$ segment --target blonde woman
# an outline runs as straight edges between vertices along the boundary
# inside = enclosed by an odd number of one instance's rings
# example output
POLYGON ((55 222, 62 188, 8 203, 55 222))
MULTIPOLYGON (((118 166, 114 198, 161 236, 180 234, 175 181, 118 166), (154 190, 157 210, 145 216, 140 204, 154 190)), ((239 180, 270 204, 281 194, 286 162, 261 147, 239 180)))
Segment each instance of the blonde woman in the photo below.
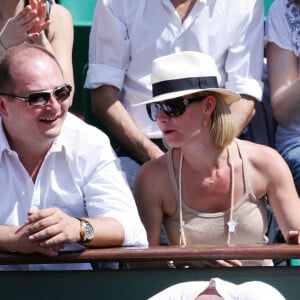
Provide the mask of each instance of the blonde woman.
MULTIPOLYGON (((300 214, 300 202, 288 167, 280 155, 272 148, 245 141, 235 139, 235 127, 229 106, 240 99, 239 95, 227 89, 218 88, 218 74, 215 62, 210 56, 197 52, 182 52, 160 57, 153 62, 152 76, 153 98, 145 103, 150 119, 156 121, 170 150, 160 158, 150 161, 142 166, 136 180, 134 193, 142 220, 146 228, 150 245, 159 245, 160 230, 163 223, 170 245, 260 244, 268 242, 267 235, 267 199, 270 204, 287 241, 299 243, 300 214)), ((219 261, 214 263, 227 266, 236 265, 272 265, 272 261, 219 261)))

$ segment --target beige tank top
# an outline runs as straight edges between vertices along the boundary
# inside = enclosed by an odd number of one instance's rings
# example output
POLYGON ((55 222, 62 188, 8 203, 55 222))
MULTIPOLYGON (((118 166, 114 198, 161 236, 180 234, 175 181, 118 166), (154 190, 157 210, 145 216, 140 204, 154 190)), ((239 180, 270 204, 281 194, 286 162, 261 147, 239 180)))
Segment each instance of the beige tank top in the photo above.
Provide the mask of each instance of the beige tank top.
MULTIPOLYGON (((251 244, 258 244, 267 243, 268 239, 266 235, 267 229, 267 204, 266 197, 259 200, 253 194, 249 175, 248 160, 244 151, 242 151, 241 144, 236 140, 241 157, 242 157, 244 181, 246 189, 245 194, 236 202, 232 208, 233 219, 237 222, 234 232, 229 233, 227 223, 230 218, 230 208, 224 212, 210 213, 203 213, 188 206, 182 198, 182 210, 183 228, 185 237, 186 245, 223 245, 227 244, 228 234, 230 234, 230 244, 234 245, 251 244)), ((180 245, 180 211, 178 186, 174 170, 172 155, 172 149, 167 154, 169 174, 173 190, 176 196, 177 202, 177 209, 175 215, 170 217, 164 216, 164 224, 168 241, 173 245, 180 245)), ((244 261, 242 265, 272 265, 272 260, 265 260, 263 261, 244 261)))

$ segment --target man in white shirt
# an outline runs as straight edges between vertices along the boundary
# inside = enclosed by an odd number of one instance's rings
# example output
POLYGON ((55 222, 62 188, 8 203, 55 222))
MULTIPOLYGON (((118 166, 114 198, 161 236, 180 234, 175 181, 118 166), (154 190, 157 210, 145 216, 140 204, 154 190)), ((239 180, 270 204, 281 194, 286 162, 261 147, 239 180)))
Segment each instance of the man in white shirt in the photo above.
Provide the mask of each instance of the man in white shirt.
MULTIPOLYGON (((231 106, 240 134, 250 121, 255 112, 255 100, 261 100, 262 94, 262 87, 261 76, 263 60, 263 17, 264 13, 262 0, 243 0, 239 1, 225 0, 164 0, 160 1, 144 0, 105 0, 97 2, 90 38, 89 65, 85 86, 91 90, 93 110, 102 126, 106 128, 110 135, 120 147, 119 156, 125 156, 140 164, 162 155, 161 133, 156 124, 147 117, 145 106, 133 106, 152 97, 150 77, 152 62, 157 57, 180 51, 199 51, 210 55, 215 59, 219 73, 219 86, 232 90, 242 95, 242 100, 231 106)), ((138 166, 129 165, 125 169, 130 181, 134 179, 134 172, 130 169, 138 166)))
MULTIPOLYGON (((107 136, 97 129, 86 124, 78 118, 68 113, 71 86, 65 84, 61 69, 55 57, 42 48, 26 44, 7 50, 0 58, 0 142, 0 189, 1 193, 0 212, 0 251, 14 251, 22 253, 40 253, 51 256, 57 255, 62 248, 66 250, 82 249, 86 247, 129 246, 147 246, 146 234, 138 214, 132 194, 120 166, 119 161, 111 147, 107 136)), ((5 270, 76 269, 90 268, 90 264, 64 264, 62 265, 49 265, 7 266, 0 268, 5 270)))

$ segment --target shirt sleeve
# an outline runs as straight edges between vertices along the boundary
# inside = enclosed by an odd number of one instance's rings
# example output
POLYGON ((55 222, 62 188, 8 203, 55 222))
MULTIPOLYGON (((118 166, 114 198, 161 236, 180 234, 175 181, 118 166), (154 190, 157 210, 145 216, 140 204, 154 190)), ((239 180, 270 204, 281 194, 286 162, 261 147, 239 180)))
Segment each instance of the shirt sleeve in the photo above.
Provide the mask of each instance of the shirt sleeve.
POLYGON ((93 89, 105 84, 109 84, 121 89, 129 60, 129 44, 128 29, 123 15, 125 9, 124 4, 118 2, 118 5, 110 1, 102 0, 104 1, 98 1, 95 10, 93 22, 90 33, 89 48, 89 65, 85 85, 86 88, 93 89))
POLYGON ((266 24, 266 28, 265 41, 268 42, 272 42, 276 44, 280 48, 293 51, 293 47, 291 33, 285 14, 286 10, 285 8, 284 1, 275 1, 272 5, 269 10, 268 16, 266 24))
POLYGON ((263 1, 259 0, 252 1, 249 1, 248 13, 242 18, 240 26, 240 30, 228 51, 228 54, 225 66, 226 72, 228 76, 225 86, 228 89, 241 94, 246 94, 252 96, 258 100, 262 99, 263 84, 261 80, 262 75, 264 46, 263 41, 264 29, 263 25, 264 19, 263 1))
MULTIPOLYGON (((120 166, 119 159, 106 157, 105 162, 98 166, 91 175, 84 188, 86 203, 86 209, 89 216, 93 218, 106 217, 110 217, 115 219, 121 223, 125 232, 124 246, 147 246, 148 244, 145 230, 140 219, 133 196, 120 166)), ((106 144, 101 151, 110 153, 106 144)))
POLYGON ((124 173, 121 168, 120 161, 111 146, 108 137, 102 132, 96 128, 88 125, 82 122, 77 121, 68 125, 73 127, 74 136, 69 134, 69 144, 73 143, 72 149, 68 155, 70 162, 72 175, 78 183, 80 187, 86 212, 89 217, 94 218, 110 217, 115 219, 120 222, 125 232, 124 246, 146 246, 148 245, 146 232, 139 215, 136 204, 124 173), (81 130, 81 134, 76 134, 76 128, 81 130))

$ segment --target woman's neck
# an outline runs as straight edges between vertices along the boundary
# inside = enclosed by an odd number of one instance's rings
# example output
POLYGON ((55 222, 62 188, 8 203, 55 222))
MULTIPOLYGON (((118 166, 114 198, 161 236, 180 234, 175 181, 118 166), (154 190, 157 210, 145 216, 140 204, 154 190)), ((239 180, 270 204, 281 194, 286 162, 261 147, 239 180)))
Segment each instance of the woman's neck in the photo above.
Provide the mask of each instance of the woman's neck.
POLYGON ((178 150, 180 156, 180 151, 184 158, 185 164, 195 171, 202 171, 206 170, 205 173, 210 173, 214 168, 219 168, 223 165, 228 163, 228 156, 227 147, 221 147, 217 146, 212 143, 199 143, 196 145, 187 145, 178 150))

